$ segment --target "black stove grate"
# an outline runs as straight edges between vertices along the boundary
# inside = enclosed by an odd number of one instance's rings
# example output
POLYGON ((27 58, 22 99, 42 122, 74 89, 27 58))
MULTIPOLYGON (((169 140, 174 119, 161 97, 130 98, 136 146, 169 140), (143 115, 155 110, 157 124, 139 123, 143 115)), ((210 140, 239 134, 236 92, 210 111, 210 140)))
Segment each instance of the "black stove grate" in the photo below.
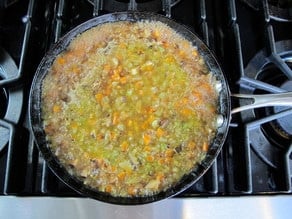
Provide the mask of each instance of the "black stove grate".
MULTIPOLYGON (((222 2, 209 0, 182 0, 178 1, 169 0, 56 0, 43 2, 34 0, 15 1, 5 9, 0 9, 0 45, 12 56, 18 68, 17 73, 13 77, 6 79, 1 75, 0 85, 1 93, 6 94, 10 88, 23 91, 23 106, 18 121, 12 121, 1 115, 0 128, 7 130, 1 135, 7 138, 4 149, 0 152, 0 195, 76 197, 80 196, 64 184, 50 171, 35 145, 32 135, 29 131, 29 119, 27 115, 28 98, 31 81, 38 64, 45 53, 62 35, 79 24, 93 17, 114 11, 131 10, 151 11, 162 14, 186 25, 200 36, 214 52, 222 66, 228 80, 231 92, 283 92, 285 89, 250 76, 249 63, 258 52, 263 50, 269 62, 276 65, 291 81, 291 68, 277 50, 276 42, 286 40, 292 40, 292 23, 288 21, 283 22, 273 18, 268 9, 268 1, 257 1, 257 8, 250 7, 245 1, 226 0, 222 2)), ((244 113, 233 115, 231 127, 222 151, 208 172, 195 184, 177 197, 195 197, 270 194, 291 194, 291 179, 292 157, 291 134, 283 146, 275 146, 263 135, 257 133, 263 129, 263 125, 284 116, 291 116, 291 108, 284 111, 269 115, 265 118, 246 115, 244 113), (264 139, 254 144, 254 139, 264 139), (264 147, 267 142, 268 147, 264 147)), ((232 104, 237 105, 242 102, 234 100, 232 104)))

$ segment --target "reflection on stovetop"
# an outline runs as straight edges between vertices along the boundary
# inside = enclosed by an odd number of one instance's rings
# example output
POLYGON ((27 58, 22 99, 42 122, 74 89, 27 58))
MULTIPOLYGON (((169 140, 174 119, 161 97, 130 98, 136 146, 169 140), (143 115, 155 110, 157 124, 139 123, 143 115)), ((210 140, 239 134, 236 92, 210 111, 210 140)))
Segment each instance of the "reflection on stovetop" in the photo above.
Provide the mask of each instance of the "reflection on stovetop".
MULTIPOLYGON (((292 25, 291 18, 276 17, 272 10, 276 6, 273 1, 233 0, 225 0, 221 3, 210 0, 109 0, 56 0, 43 2, 32 0, 17 1, 6 8, 0 10, 0 41, 2 49, 0 51, 0 149, 0 194, 5 195, 13 194, 27 196, 41 195, 50 196, 80 196, 60 181, 50 170, 39 153, 29 129, 29 119, 27 113, 28 98, 31 81, 39 62, 51 45, 72 28, 89 19, 110 12, 128 10, 150 11, 162 14, 186 25, 204 40, 214 52, 222 66, 232 93, 247 93, 251 94, 276 93, 292 90, 291 76, 292 58, 292 25), (10 67, 7 71, 7 64, 3 64, 3 60, 8 60, 10 67)), ((222 196, 291 193, 292 143, 292 116, 292 110, 288 107, 267 107, 254 110, 248 110, 232 116, 232 121, 226 142, 216 161, 205 175, 197 183, 176 197, 222 196)), ((245 104, 248 100, 232 101, 233 106, 245 104)))

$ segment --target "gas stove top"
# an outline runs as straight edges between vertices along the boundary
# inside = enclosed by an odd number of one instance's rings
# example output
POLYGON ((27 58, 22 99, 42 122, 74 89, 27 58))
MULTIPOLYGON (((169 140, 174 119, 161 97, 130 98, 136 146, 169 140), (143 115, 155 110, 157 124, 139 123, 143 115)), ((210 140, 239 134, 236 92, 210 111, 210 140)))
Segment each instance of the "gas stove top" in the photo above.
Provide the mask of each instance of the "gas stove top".
MULTIPOLYGON (((169 17, 191 29, 207 44, 217 57, 226 76, 232 93, 260 94, 292 91, 292 34, 291 5, 286 1, 246 0, 239 1, 231 0, 218 1, 204 0, 112 0, 108 1, 98 0, 61 0, 45 1, 30 0, 16 1, 2 1, 0 5, 0 138, 0 195, 36 196, 79 197, 77 193, 61 182, 49 169, 38 150, 29 129, 28 104, 30 85, 36 69, 45 52, 64 34, 79 24, 93 17, 112 12, 130 10, 155 12, 169 17)), ((245 111, 233 115, 227 139, 219 156, 207 173, 196 184, 176 197, 204 197, 250 195, 291 194, 292 164, 292 107, 268 107, 245 111)), ((232 99, 233 108, 247 103, 247 100, 232 99)))

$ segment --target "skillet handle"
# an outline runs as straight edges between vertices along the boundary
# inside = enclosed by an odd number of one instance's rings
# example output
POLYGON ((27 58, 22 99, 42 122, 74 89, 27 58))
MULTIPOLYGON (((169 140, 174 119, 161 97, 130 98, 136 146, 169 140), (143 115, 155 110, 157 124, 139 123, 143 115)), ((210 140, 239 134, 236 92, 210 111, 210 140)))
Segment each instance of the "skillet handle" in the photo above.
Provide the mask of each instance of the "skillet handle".
POLYGON ((292 108, 292 92, 284 92, 286 93, 268 94, 259 95, 239 94, 231 94, 232 97, 234 97, 246 99, 252 99, 253 103, 243 106, 232 109, 231 112, 232 114, 235 113, 250 109, 272 106, 291 106, 292 108))

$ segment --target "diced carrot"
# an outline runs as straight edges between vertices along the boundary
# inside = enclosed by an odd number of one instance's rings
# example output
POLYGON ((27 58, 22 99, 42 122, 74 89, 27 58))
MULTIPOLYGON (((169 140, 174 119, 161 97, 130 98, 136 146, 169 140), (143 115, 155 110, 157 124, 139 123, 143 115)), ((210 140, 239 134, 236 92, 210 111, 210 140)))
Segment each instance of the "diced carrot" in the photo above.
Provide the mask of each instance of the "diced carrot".
POLYGON ((134 186, 130 186, 127 190, 128 194, 131 195, 135 195, 136 194, 136 190, 134 186))
POLYGON ((196 91, 193 91, 192 94, 194 98, 194 101, 197 102, 201 102, 202 100, 202 94, 196 91))
POLYGON ((173 157, 174 153, 175 152, 171 149, 167 149, 165 152, 165 156, 168 158, 173 157))
POLYGON ((144 149, 144 151, 149 152, 151 151, 151 147, 149 146, 145 146, 144 149))
POLYGON ((122 41, 119 45, 119 47, 123 49, 126 48, 126 44, 123 42, 122 41))
POLYGON ((189 103, 189 99, 187 97, 183 97, 181 101, 183 105, 187 105, 185 104, 189 103))
POLYGON ((105 191, 109 193, 112 191, 112 186, 110 185, 108 185, 105 187, 105 191))
POLYGON ((97 120, 94 118, 89 118, 87 121, 87 125, 89 126, 93 126, 96 125, 97 120))
POLYGON ((129 119, 127 122, 127 124, 130 128, 133 124, 133 120, 129 119))
POLYGON ((76 122, 72 122, 70 125, 70 128, 76 130, 78 128, 78 124, 76 122))
POLYGON ((183 40, 182 45, 184 48, 185 49, 187 49, 189 46, 189 42, 188 41, 184 41, 183 40))
POLYGON ((97 140, 101 140, 104 139, 104 135, 102 134, 98 134, 96 137, 97 140))
POLYGON ((123 181, 124 180, 126 176, 126 172, 121 172, 117 175, 118 179, 118 180, 123 181))
POLYGON ((116 172, 117 168, 116 166, 110 166, 110 170, 113 172, 116 172))
MULTIPOLYGON (((140 125, 140 129, 141 127, 144 131, 145 130, 148 128, 148 123, 149 122, 145 121, 140 125)), ((144 140, 144 137, 143 138, 144 140)))
POLYGON ((53 112, 55 113, 59 113, 61 111, 61 107, 58 105, 54 105, 53 108, 53 112))
POLYGON ((105 87, 104 91, 104 95, 109 96, 111 94, 112 88, 110 84, 109 84, 105 87))
POLYGON ((120 144, 122 152, 126 152, 127 151, 129 146, 128 142, 124 141, 123 141, 121 145, 120 144))
POLYGON ((159 160, 158 158, 158 163, 162 165, 165 163, 165 159, 164 158, 160 158, 159 160))
POLYGON ((187 146, 190 150, 191 150, 195 149, 196 145, 195 143, 196 142, 190 141, 187 146))
POLYGON ((98 165, 99 166, 104 166, 105 163, 103 159, 101 158, 96 158, 98 165))
POLYGON ((154 68, 154 63, 152 61, 148 61, 146 62, 141 66, 140 70, 144 72, 149 72, 153 70, 154 68))
POLYGON ((78 74, 80 74, 81 71, 79 67, 75 64, 74 64, 71 69, 73 73, 78 74))
POLYGON ((105 64, 103 67, 104 71, 109 72, 111 70, 111 66, 109 64, 105 64))
POLYGON ((137 90, 141 89, 142 85, 143 87, 143 82, 141 81, 137 81, 134 86, 135 86, 136 91, 137 90))
POLYGON ((85 152, 84 152, 82 156, 83 157, 89 159, 90 159, 90 154, 89 154, 85 152))
POLYGON ((71 54, 76 57, 82 57, 85 53, 86 51, 83 46, 79 46, 81 47, 77 47, 71 51, 71 54))
POLYGON ((156 178, 157 180, 162 181, 165 177, 163 173, 157 173, 156 178))
POLYGON ((165 133, 165 131, 161 128, 160 127, 156 130, 156 134, 158 138, 162 137, 165 133))
POLYGON ((66 62, 64 58, 60 56, 60 57, 57 58, 57 63, 60 65, 66 64, 64 63, 66 62))
POLYGON ((164 160, 165 165, 166 164, 169 164, 171 161, 171 157, 166 157, 164 160))
POLYGON ((185 108, 180 111, 183 116, 187 116, 186 117, 191 115, 192 114, 192 110, 188 109, 189 108, 185 108))
POLYGON ((151 140, 151 136, 149 134, 145 133, 144 132, 143 137, 144 143, 147 145, 149 145, 151 140))
POLYGON ((120 80, 120 76, 118 72, 115 70, 114 71, 114 72, 111 76, 111 80, 112 78, 115 82, 116 81, 120 80))
POLYGON ((149 124, 151 124, 154 120, 155 119, 154 115, 150 114, 146 122, 149 124))
POLYGON ((112 123, 113 125, 117 125, 118 121, 118 113, 116 112, 113 113, 112 123))
POLYGON ((200 88, 206 90, 207 92, 211 92, 212 90, 211 86, 209 84, 205 83, 201 84, 200 88))
POLYGON ((166 62, 169 63, 174 63, 175 62, 175 58, 172 56, 167 56, 165 59, 166 62))
POLYGON ((158 30, 153 30, 155 31, 151 31, 153 32, 151 33, 153 38, 157 40, 160 36, 160 34, 158 30))
POLYGON ((116 136, 115 132, 111 131, 113 132, 110 132, 110 139, 113 140, 117 137, 116 136))
POLYGON ((115 73, 119 74, 123 71, 123 67, 120 65, 118 66, 117 67, 114 71, 115 73))
POLYGON ((125 77, 121 77, 120 79, 120 82, 123 84, 127 83, 127 77, 123 76, 125 77))
POLYGON ((183 58, 187 57, 186 56, 186 54, 184 50, 180 50, 179 52, 179 56, 183 58))
POLYGON ((197 50, 193 50, 192 55, 196 57, 198 56, 198 51, 197 50))
POLYGON ((202 148, 203 151, 206 152, 208 151, 209 147, 208 143, 206 142, 204 142, 202 148))
POLYGON ((154 161, 154 157, 152 155, 148 155, 147 154, 146 159, 148 162, 153 162, 154 161))
POLYGON ((152 107, 150 106, 145 108, 146 113, 150 113, 148 114, 155 112, 155 109, 152 107))
POLYGON ((100 103, 103 97, 104 96, 100 93, 96 93, 98 94, 95 94, 95 97, 96 101, 100 103))
POLYGON ((170 46, 168 42, 167 41, 163 41, 162 44, 162 45, 164 48, 168 48, 170 46))

